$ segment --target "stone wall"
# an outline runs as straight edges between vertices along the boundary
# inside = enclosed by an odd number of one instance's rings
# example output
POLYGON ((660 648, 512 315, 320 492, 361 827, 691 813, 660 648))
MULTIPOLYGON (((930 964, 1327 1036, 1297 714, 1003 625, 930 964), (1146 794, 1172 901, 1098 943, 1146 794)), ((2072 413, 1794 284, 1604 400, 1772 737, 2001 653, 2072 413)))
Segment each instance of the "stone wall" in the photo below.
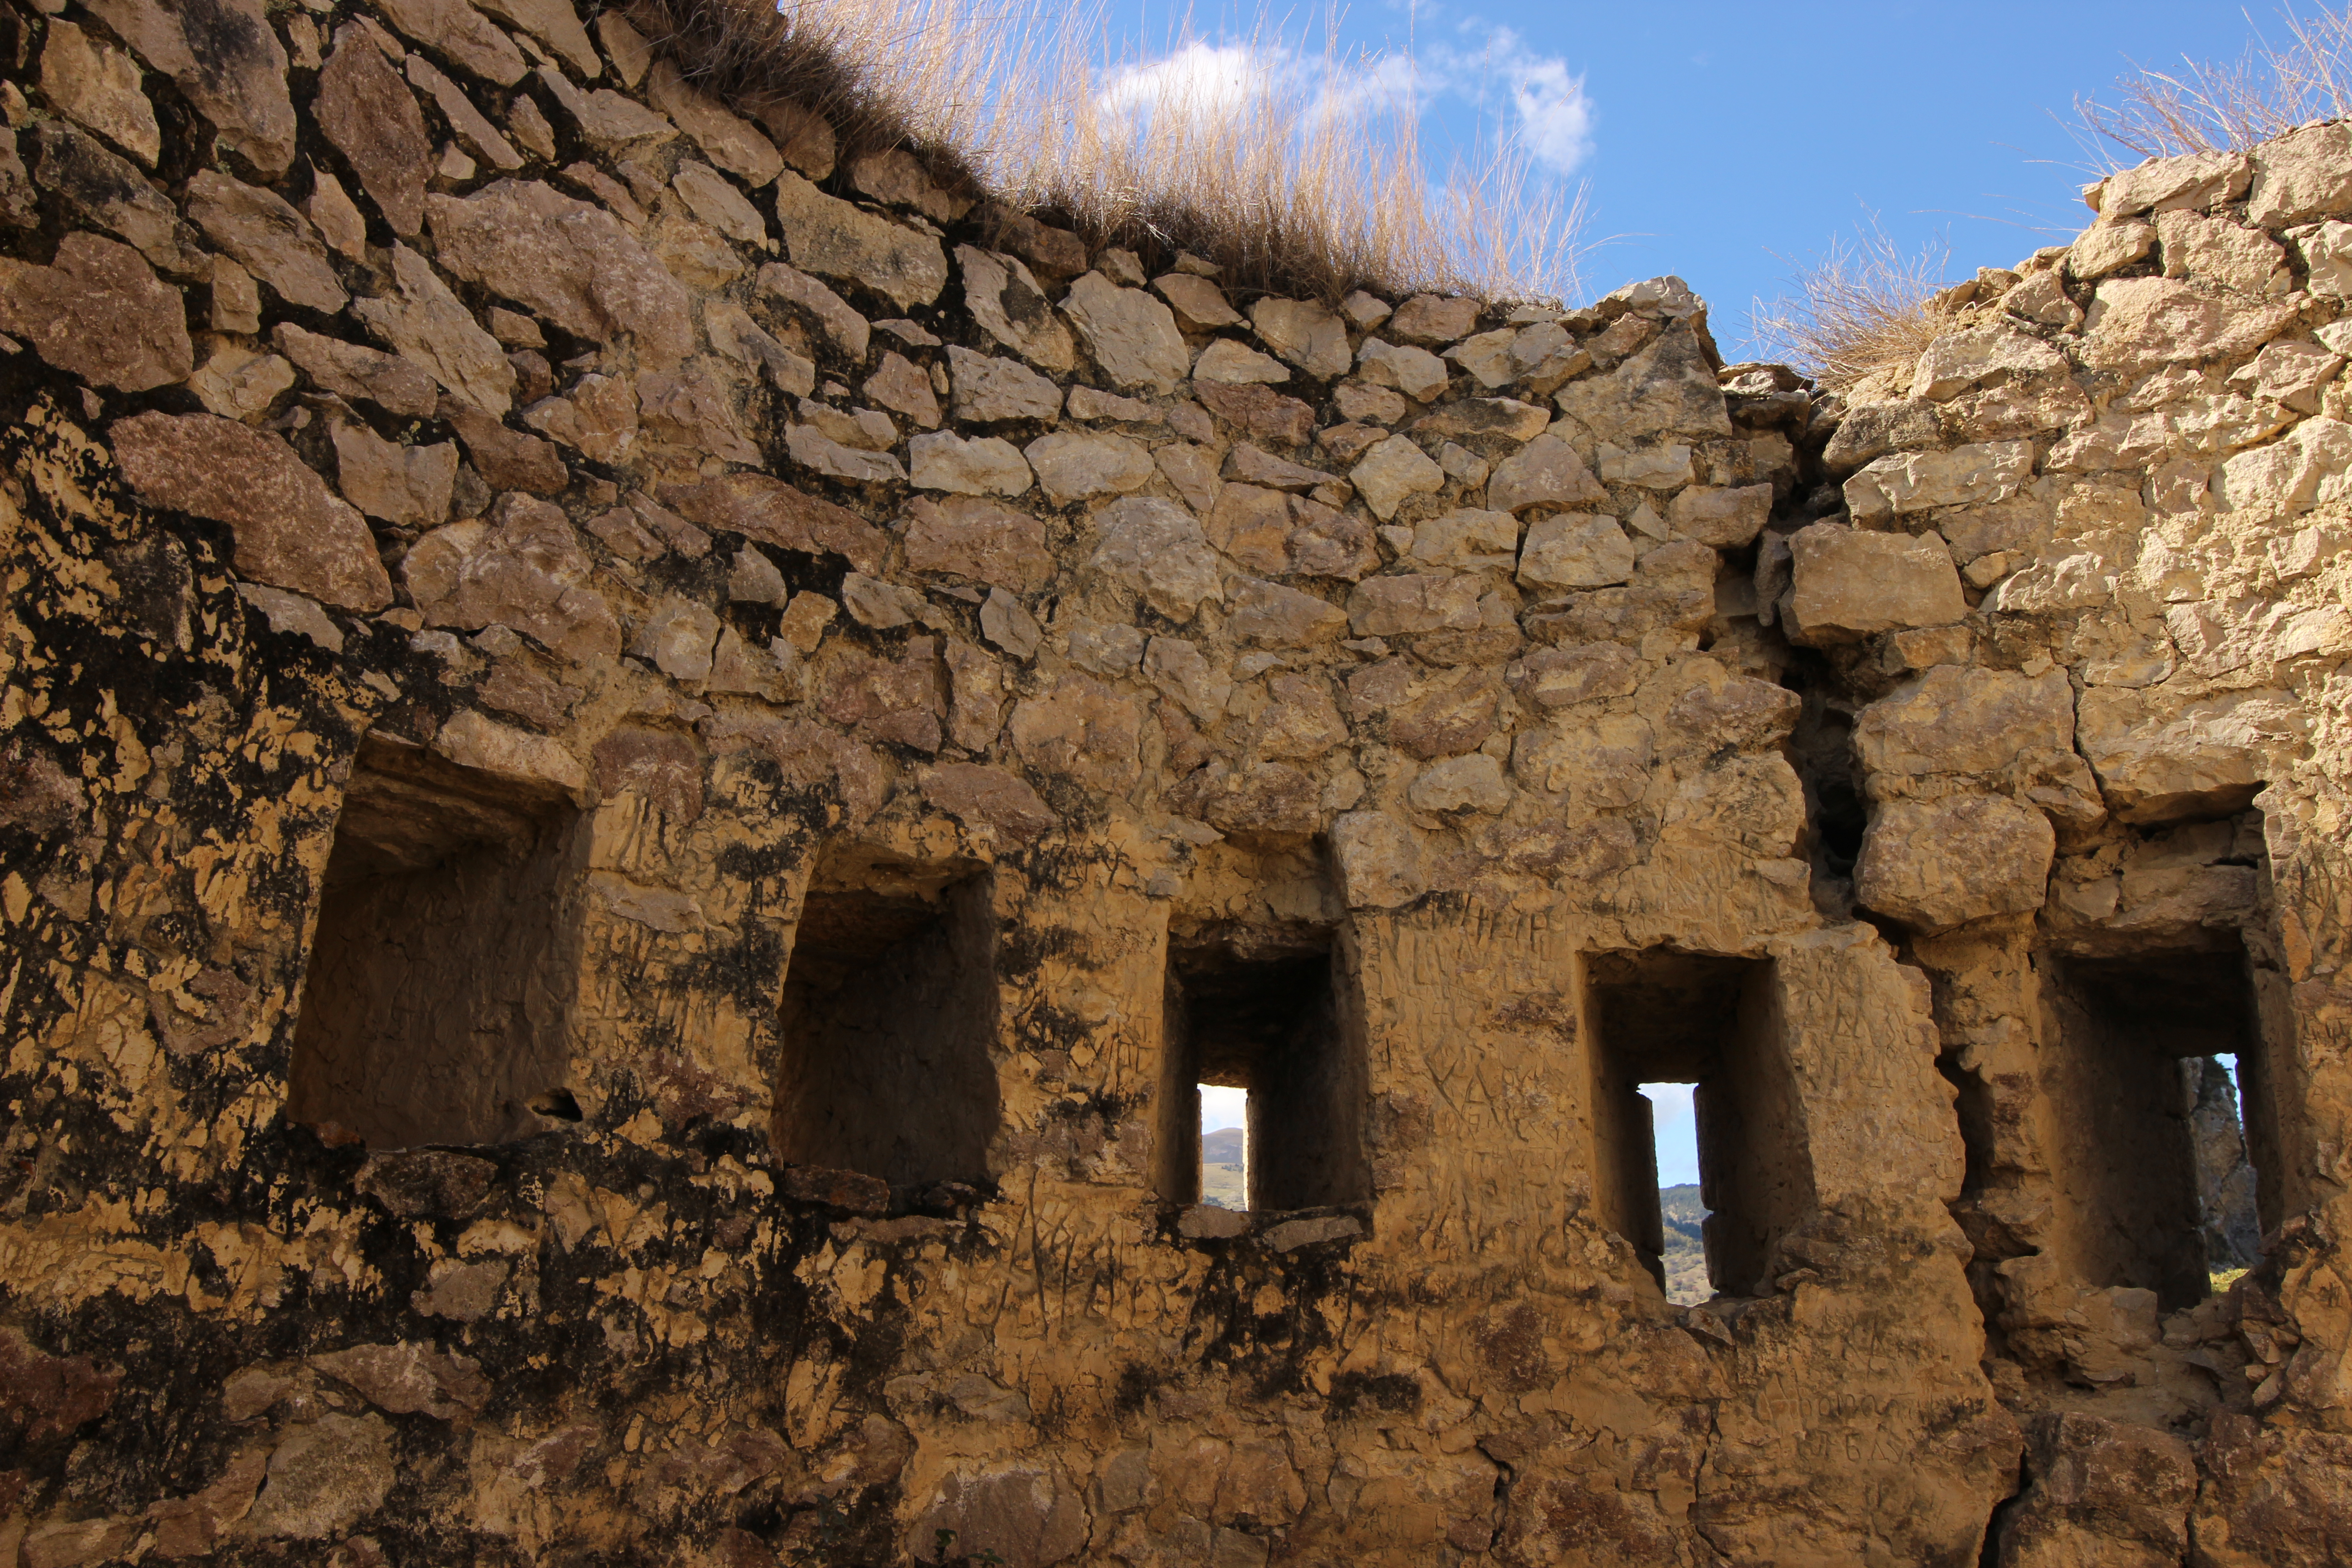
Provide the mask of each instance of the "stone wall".
POLYGON ((1184 256, 1138 256, 989 205, 901 150, 851 157, 798 105, 715 100, 627 18, 550 0, 46 0, 0 8, 0 1565, 134 1562, 1181 1564, 2322 1563, 2352 1555, 2343 819, 2352 325, 2352 126, 2117 175, 2082 241, 1959 287, 1916 372, 1827 397, 1779 366, 1721 366, 1699 300, 1666 278, 1572 311, 1442 298, 1252 298, 1184 256), (1687 1309, 1664 1299, 1633 1083, 1696 1077, 1717 1295, 1687 1309), (1193 1082, 1254 1087, 1253 1214, 1191 1205, 1193 1082))

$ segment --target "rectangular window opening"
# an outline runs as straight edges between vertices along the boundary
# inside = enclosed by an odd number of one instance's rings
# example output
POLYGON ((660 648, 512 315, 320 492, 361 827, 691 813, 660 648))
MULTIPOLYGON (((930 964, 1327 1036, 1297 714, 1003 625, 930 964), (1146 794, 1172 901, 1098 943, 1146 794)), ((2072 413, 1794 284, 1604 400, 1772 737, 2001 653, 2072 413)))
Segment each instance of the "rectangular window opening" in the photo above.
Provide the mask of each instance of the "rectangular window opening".
POLYGON ((1748 1294, 1769 1288, 1775 1244, 1801 1216, 1811 1184, 1810 1163, 1798 1138, 1793 1092, 1778 1051, 1767 961, 1654 951, 1588 955, 1587 973, 1597 1192, 1606 1224, 1630 1244, 1668 1298, 1685 1305, 1718 1293, 1748 1294))
POLYGON ((1235 935, 1201 945, 1171 947, 1169 960, 1167 1109, 1161 1122, 1160 1190, 1169 1202, 1284 1212, 1355 1203, 1370 1197, 1370 1172, 1362 1152, 1364 1069, 1360 1046, 1344 1022, 1338 984, 1338 961, 1328 931, 1312 929, 1235 935), (1238 1139, 1202 1131, 1219 1102, 1239 1112, 1238 1139), (1238 1144, 1240 1163, 1211 1159, 1238 1144))
POLYGON ((359 1141, 376 1148, 485 1143, 526 1136, 580 1114, 567 1087, 566 1006, 576 812, 562 795, 450 763, 421 748, 371 734, 355 758, 323 877, 323 892, 306 969, 289 1069, 288 1114, 333 1142, 359 1141))
POLYGON ((2059 1051, 2044 1081, 2058 1124, 2070 1131, 2057 1174, 2060 1243, 2086 1285, 2154 1289, 2165 1311, 2190 1306, 2258 1260, 2264 1200, 2262 1058, 2253 989, 2244 946, 2233 934, 2204 949, 2051 960, 2059 1051))
POLYGON ((1196 1086, 1201 1103, 1200 1128, 1199 1201, 1207 1205, 1239 1211, 1248 1210, 1248 1090, 1242 1087, 1206 1083, 1196 1086))
POLYGON ((995 929, 989 882, 967 867, 936 868, 863 860, 819 868, 804 901, 783 988, 772 1135, 776 1153, 787 1163, 857 1172, 905 1188, 951 1181, 981 1185, 989 1179, 989 1148, 1001 1121, 994 1052, 996 1028, 995 929))

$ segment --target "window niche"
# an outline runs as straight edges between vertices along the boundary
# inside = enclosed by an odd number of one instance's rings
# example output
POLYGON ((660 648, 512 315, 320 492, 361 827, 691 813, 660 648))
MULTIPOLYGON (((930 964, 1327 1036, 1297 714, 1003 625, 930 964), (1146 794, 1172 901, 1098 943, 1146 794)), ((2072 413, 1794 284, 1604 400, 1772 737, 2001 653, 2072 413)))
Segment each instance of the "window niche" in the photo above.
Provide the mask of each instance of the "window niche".
POLYGON ((1763 1286, 1776 1244, 1806 1213, 1811 1186, 1810 1160, 1798 1131, 1801 1121, 1778 1037, 1779 1025, 1770 996, 1769 961, 1654 951, 1590 954, 1585 961, 1596 1194, 1604 1223, 1631 1244, 1663 1289, 1664 1239, 1651 1102, 1640 1090, 1643 1084, 1693 1083, 1706 1272, 1717 1292, 1748 1294, 1763 1286))
POLYGON ((950 1180, 980 1184, 989 1179, 989 1147, 998 1130, 996 930, 989 880, 973 866, 917 864, 849 852, 822 861, 805 898, 783 988, 772 1136, 778 1156, 790 1163, 859 1172, 904 1188, 950 1180))
POLYGON ((1167 967, 1165 1040, 1158 1133, 1160 1191, 1167 1201, 1187 1205, 1201 1202, 1201 1085, 1216 1085, 1246 1091, 1246 1205, 1253 1212, 1294 1210, 1358 1203, 1370 1196, 1370 1168, 1362 1149, 1367 1091, 1362 1040, 1344 1003, 1343 958, 1328 926, 1289 925, 1274 928, 1227 927, 1171 941, 1167 967))
POLYGON ((2042 1079, 2053 1131, 2058 1247, 2079 1280, 2092 1288, 2127 1287, 2154 1290, 2166 1311, 2191 1305, 2207 1295, 2212 1272, 2246 1267, 2258 1258, 2255 1245, 2275 1205, 2267 1177, 2277 1158, 2254 986, 2245 945, 2236 932, 2211 932, 2191 949, 2043 958, 2044 1003, 2055 1029, 2042 1079))
POLYGON ((567 1016, 578 956, 572 890, 579 883, 577 812, 561 793, 455 765, 422 749, 372 734, 362 742, 348 783, 327 867, 294 1037, 287 1113, 336 1141, 357 1139, 374 1148, 487 1143, 526 1136, 579 1113, 568 1089, 567 1016))

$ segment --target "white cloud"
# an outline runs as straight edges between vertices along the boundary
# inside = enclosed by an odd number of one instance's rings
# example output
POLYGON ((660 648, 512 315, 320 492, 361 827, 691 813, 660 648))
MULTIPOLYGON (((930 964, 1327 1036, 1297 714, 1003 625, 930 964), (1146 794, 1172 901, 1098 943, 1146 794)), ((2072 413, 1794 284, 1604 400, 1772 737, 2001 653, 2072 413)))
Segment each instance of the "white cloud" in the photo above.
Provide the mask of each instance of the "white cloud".
POLYGON ((1572 73, 1562 57, 1532 53, 1517 31, 1492 26, 1475 49, 1436 42, 1414 56, 1382 52, 1339 65, 1284 45, 1191 43, 1167 56, 1116 69, 1098 97, 1099 108, 1131 122, 1163 113, 1213 119, 1246 115, 1256 106, 1277 100, 1295 105, 1314 120, 1385 112, 1421 116, 1439 98, 1455 99, 1502 119, 1496 132, 1522 146, 1534 161, 1559 175, 1572 173, 1592 153, 1597 113, 1581 75, 1572 73))

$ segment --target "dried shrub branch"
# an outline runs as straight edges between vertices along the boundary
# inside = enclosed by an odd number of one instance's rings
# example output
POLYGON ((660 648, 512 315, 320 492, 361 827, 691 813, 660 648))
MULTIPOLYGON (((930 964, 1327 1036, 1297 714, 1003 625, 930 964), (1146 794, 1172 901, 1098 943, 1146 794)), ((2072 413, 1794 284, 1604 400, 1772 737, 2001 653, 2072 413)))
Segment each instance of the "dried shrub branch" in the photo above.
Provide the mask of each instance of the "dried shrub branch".
POLYGON ((2177 72, 2142 68, 2116 81, 2113 103, 2078 97, 2074 106, 2084 139, 2105 166, 2113 167, 2113 147, 2144 157, 2247 148, 2312 121, 2352 116, 2352 6, 2307 16, 2281 13, 2288 41, 2274 45, 2257 33, 2244 54, 2232 62, 2184 60, 2177 72))
POLYGON ((1790 279, 1791 292, 1769 302, 1758 299, 1751 307, 1748 330, 1766 358, 1779 358, 1811 374, 1830 390, 1844 391, 1875 372, 1913 363, 1942 329, 1943 319, 1933 300, 1943 286, 1950 259, 1949 245, 1942 240, 1916 250, 1906 250, 1874 218, 1854 239, 1835 239, 1826 256, 1800 267, 1790 279))
POLYGON ((1163 263, 1183 249, 1218 265, 1231 289, 1338 297, 1360 287, 1394 297, 1423 289, 1563 300, 1575 292, 1584 197, 1540 178, 1524 150, 1507 143, 1434 186, 1424 172, 1408 72, 1342 54, 1328 33, 1319 57, 1266 35, 1221 49, 1181 33, 1150 69, 1139 48, 1111 48, 1097 10, 1042 0, 632 0, 627 16, 705 89, 751 112, 788 99, 821 111, 834 125, 845 159, 903 145, 923 159, 938 179, 980 191, 1009 208, 1071 226, 1092 244, 1123 244, 1163 263))

